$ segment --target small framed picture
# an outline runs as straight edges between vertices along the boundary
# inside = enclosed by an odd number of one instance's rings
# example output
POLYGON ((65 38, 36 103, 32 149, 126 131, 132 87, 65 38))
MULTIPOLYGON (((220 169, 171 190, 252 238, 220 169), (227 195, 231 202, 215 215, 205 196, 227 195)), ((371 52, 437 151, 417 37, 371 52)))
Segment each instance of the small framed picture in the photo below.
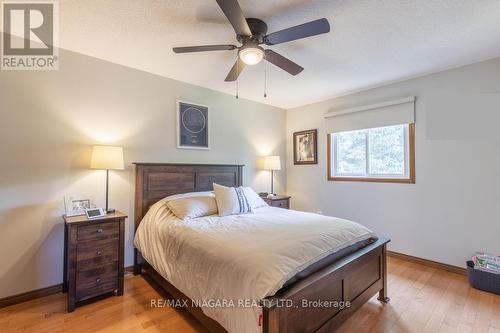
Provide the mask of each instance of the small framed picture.
POLYGON ((209 107, 203 105, 177 100, 177 115, 176 119, 177 125, 177 148, 190 149, 209 149, 209 127, 210 123, 209 112, 209 107))
POLYGON ((312 130, 307 130, 293 133, 293 140, 294 162, 295 165, 318 164, 317 145, 317 128, 312 130))
POLYGON ((91 200, 89 199, 76 199, 75 197, 71 196, 64 196, 65 213, 67 217, 82 215, 84 215, 87 213, 85 211, 92 208, 91 200))

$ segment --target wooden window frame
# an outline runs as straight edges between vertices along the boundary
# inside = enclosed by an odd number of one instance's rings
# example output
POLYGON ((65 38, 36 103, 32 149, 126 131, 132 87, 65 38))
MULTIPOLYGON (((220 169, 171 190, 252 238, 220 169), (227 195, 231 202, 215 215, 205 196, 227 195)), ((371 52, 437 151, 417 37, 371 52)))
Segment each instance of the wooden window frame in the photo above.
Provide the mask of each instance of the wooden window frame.
POLYGON ((332 175, 332 150, 331 144, 332 134, 327 134, 327 181, 340 181, 363 182, 393 183, 416 184, 415 165, 415 124, 411 123, 408 127, 408 138, 409 142, 408 149, 409 159, 408 163, 409 171, 409 178, 386 178, 364 177, 340 177, 332 175))

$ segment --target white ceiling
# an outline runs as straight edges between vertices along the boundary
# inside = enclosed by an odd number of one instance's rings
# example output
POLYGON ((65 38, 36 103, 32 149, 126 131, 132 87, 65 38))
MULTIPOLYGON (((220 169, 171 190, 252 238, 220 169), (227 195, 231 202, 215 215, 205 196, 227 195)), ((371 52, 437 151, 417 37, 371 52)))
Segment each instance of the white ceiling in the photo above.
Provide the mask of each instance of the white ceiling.
MULTIPOLYGON (((239 0, 245 16, 261 18, 267 23, 271 32, 323 17, 328 18, 333 30, 328 34, 270 47, 303 66, 306 70, 294 77, 268 64, 268 98, 263 98, 263 63, 245 70, 241 76, 239 85, 241 97, 285 108, 290 108, 387 83, 500 56, 500 0, 338 0, 318 1, 296 0, 239 0)), ((130 67, 220 91, 233 94, 236 87, 234 83, 225 83, 224 79, 236 58, 236 51, 209 52, 194 54, 174 54, 171 47, 195 45, 235 43, 235 33, 214 0, 83 0, 62 0, 60 4, 60 39, 61 47, 130 67)))

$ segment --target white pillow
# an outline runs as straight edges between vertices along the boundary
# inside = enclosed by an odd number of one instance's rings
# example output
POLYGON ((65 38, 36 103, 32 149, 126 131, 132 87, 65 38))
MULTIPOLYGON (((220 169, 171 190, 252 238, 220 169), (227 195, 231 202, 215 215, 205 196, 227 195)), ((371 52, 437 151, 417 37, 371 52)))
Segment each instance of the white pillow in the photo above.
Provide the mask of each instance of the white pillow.
POLYGON ((190 197, 209 196, 214 197, 214 195, 213 191, 203 191, 201 192, 190 192, 172 195, 167 197, 162 200, 165 202, 166 202, 177 199, 190 197))
POLYGON ((252 213, 252 208, 246 196, 245 190, 241 187, 228 187, 220 185, 214 183, 213 186, 218 209, 219 216, 223 216, 241 214, 252 213))
POLYGON ((259 208, 268 206, 268 204, 250 187, 244 187, 243 189, 249 203, 252 209, 253 210, 259 208))
POLYGON ((188 219, 211 215, 217 214, 217 206, 214 195, 210 196, 206 195, 204 196, 188 196, 182 198, 172 199, 167 202, 167 206, 178 218, 183 220, 188 219))

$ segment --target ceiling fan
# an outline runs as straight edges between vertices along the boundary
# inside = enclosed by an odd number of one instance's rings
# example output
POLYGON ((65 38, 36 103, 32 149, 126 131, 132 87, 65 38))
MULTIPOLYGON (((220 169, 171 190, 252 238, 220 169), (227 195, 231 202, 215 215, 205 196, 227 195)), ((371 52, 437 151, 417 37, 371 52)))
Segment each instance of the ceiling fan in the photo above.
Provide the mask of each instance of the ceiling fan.
POLYGON ((269 49, 265 49, 259 45, 264 44, 270 46, 317 35, 329 32, 330 28, 328 20, 324 18, 313 21, 268 34, 267 33, 268 28, 265 22, 256 18, 245 18, 237 0, 216 0, 218 4, 233 27, 236 33, 236 39, 243 45, 239 47, 235 45, 210 45, 200 46, 178 47, 173 48, 174 53, 184 53, 227 50, 238 50, 238 58, 224 81, 235 81, 244 69, 246 65, 254 65, 259 63, 263 59, 271 63, 293 75, 299 74, 304 68, 283 56, 269 49))

